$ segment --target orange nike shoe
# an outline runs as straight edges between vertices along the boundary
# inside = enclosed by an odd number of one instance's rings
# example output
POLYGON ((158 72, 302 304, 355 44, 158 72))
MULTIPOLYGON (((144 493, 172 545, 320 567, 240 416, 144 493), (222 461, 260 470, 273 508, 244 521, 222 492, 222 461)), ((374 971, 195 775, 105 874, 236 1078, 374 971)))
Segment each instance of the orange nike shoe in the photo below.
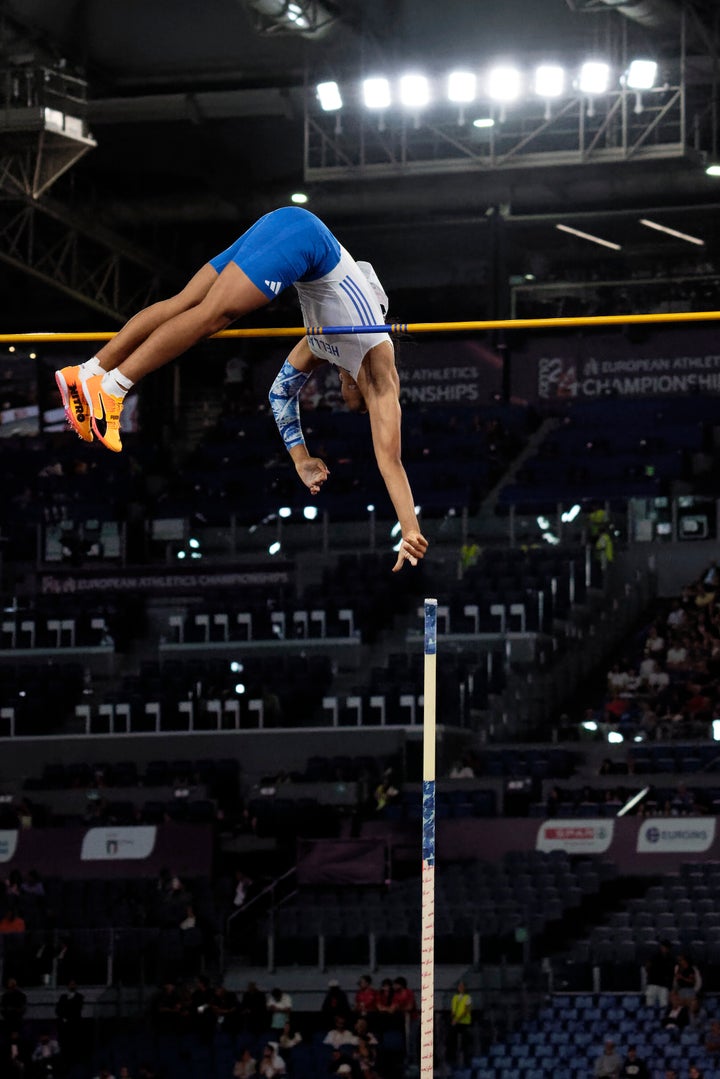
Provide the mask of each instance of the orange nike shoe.
POLYGON ((121 452, 122 446, 120 435, 120 418, 124 402, 123 398, 113 396, 102 389, 103 374, 90 377, 83 383, 86 401, 91 415, 92 430, 100 442, 113 452, 121 452))
POLYGON ((61 395, 63 406, 69 426, 74 430, 81 439, 89 442, 93 440, 90 413, 85 397, 79 366, 69 366, 55 372, 55 380, 61 395))

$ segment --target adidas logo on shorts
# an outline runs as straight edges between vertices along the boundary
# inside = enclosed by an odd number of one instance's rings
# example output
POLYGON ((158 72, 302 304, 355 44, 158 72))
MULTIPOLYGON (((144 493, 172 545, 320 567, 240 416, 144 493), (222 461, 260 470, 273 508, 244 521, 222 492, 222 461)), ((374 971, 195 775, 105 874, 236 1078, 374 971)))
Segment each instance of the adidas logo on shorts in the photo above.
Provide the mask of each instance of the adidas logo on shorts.
POLYGON ((282 283, 277 281, 273 281, 265 280, 265 285, 276 295, 278 295, 282 288, 282 283))

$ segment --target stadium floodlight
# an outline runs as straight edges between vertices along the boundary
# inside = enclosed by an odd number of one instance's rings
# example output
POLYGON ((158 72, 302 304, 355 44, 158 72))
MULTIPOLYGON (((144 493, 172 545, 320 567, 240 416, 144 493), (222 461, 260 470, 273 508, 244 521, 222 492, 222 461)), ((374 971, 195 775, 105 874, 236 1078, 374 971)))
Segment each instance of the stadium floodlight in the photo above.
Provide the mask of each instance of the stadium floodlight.
POLYGON ((391 103, 391 94, 389 81, 383 77, 372 77, 364 80, 362 85, 363 93, 363 98, 365 106, 370 109, 383 109, 389 107, 391 103))
POLYGON ((299 29, 308 29, 310 24, 308 20, 299 4, 291 2, 287 6, 285 14, 286 19, 291 23, 295 24, 299 29))
POLYGON ((495 123, 494 119, 491 117, 480 117, 473 120, 473 126, 480 129, 487 128, 492 128, 495 123))
POLYGON ((232 673, 242 673, 244 669, 243 663, 239 661, 232 661, 230 665, 230 669, 232 673))
POLYGON ((245 685, 242 683, 237 683, 234 688, 236 694, 241 695, 245 693, 246 689, 245 685))
POLYGON ((564 523, 572 523, 581 512, 581 505, 576 503, 567 511, 562 513, 561 520, 564 523))
POLYGON ((286 519, 290 517, 292 512, 291 507, 284 506, 279 508, 278 512, 278 516, 283 519, 286 519))
POLYGON ((720 741, 720 719, 713 719, 711 727, 712 727, 712 739, 715 741, 720 741))
POLYGON ((626 77, 626 84, 628 88, 639 91, 651 89, 655 84, 658 66, 655 61, 644 59, 635 59, 631 63, 628 69, 626 77))
POLYGON ((713 177, 720 177, 720 164, 712 163, 705 168, 706 175, 713 177))
POLYGON ((309 506, 311 505, 303 507, 303 517, 307 520, 315 520, 318 515, 318 510, 316 506, 309 506))
POLYGON ((521 89, 521 75, 518 69, 505 65, 494 67, 488 74, 488 95, 493 100, 504 103, 514 102, 519 97, 521 89))
POLYGON ((448 75, 447 94, 449 101, 460 104, 472 102, 476 96, 476 88, 477 80, 474 73, 463 71, 453 71, 448 75))
POLYGON ((586 720, 581 723, 581 728, 589 732, 598 732, 598 723, 594 720, 586 720))
POLYGON ((640 219, 640 224, 644 226, 666 234, 674 238, 679 239, 697 246, 704 246, 705 242, 701 239, 688 234, 653 221, 649 219, 640 219))
POLYGON ((609 65, 603 62, 595 61, 588 61, 581 66, 578 87, 582 93, 593 95, 605 93, 609 87, 610 70, 609 65))
POLYGON ((608 743, 615 744, 619 744, 624 742, 624 738, 622 734, 618 731, 610 730, 607 735, 607 739, 608 743))
POLYGON ((298 205, 302 205, 306 204, 309 200, 309 196, 303 192, 295 192, 291 194, 291 203, 298 205))
POLYGON ((327 112, 336 111, 342 108, 343 102, 338 84, 334 81, 328 81, 317 84, 316 89, 316 93, 321 109, 327 112))
POLYGON ((621 250, 621 245, 604 239, 593 234, 588 233, 563 224, 556 224, 556 229, 572 235, 595 243, 601 246, 617 251, 621 250))
POLYGON ((537 67, 535 71, 534 90, 537 95, 545 99, 561 97, 565 88, 565 70, 558 65, 543 64, 537 67))
POLYGON ((430 99, 430 89, 427 77, 421 74, 410 73, 401 77, 399 85, 401 104, 407 107, 414 108, 422 108, 428 106, 430 99))
POLYGON ((272 556, 276 555, 281 550, 281 544, 278 540, 269 545, 268 550, 268 554, 272 556))

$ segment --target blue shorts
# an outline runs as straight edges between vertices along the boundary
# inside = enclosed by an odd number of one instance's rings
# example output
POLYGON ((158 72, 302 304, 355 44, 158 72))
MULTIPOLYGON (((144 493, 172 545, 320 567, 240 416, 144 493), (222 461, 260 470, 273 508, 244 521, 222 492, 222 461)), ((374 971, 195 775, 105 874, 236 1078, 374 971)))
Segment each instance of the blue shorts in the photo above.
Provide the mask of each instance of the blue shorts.
POLYGON ((209 262, 219 274, 231 261, 237 264, 256 286, 271 300, 286 288, 299 282, 311 282, 323 277, 336 267, 341 258, 341 246, 327 227, 312 213, 299 207, 292 206, 277 209, 263 216, 228 248, 209 262))

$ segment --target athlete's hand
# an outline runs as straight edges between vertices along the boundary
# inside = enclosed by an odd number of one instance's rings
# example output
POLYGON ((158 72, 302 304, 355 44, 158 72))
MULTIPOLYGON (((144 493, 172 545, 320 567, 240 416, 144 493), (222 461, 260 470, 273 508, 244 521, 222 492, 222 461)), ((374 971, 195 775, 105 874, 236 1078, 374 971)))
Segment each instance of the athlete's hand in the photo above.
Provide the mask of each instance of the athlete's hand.
POLYGON ((402 567, 406 560, 413 566, 417 566, 419 560, 423 558, 428 546, 428 542, 420 532, 416 530, 412 530, 403 536, 396 563, 393 568, 393 572, 398 572, 402 567))
POLYGON ((329 476, 329 471, 324 461, 320 458, 306 457, 296 463, 296 470, 301 480, 310 491, 314 495, 318 494, 322 485, 329 476))

